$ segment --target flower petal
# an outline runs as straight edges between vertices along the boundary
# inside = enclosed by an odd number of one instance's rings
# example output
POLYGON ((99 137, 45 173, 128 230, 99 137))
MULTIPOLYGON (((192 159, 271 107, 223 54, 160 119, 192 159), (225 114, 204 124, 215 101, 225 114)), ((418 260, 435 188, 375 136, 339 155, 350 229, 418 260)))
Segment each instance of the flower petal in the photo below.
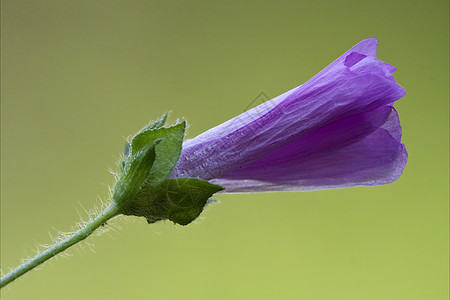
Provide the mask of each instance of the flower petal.
POLYGON ((380 107, 386 107, 405 95, 404 89, 393 80, 392 72, 396 69, 389 65, 376 59, 376 39, 368 39, 357 44, 306 83, 256 107, 226 122, 207 131, 193 139, 185 141, 180 159, 170 177, 190 177, 211 180, 215 178, 221 178, 233 171, 248 165, 265 157, 277 150, 293 143, 305 137, 311 133, 337 120, 375 110, 380 107))
POLYGON ((351 57, 355 55, 351 53, 356 53, 360 55, 363 55, 367 57, 371 57, 376 58, 377 54, 377 39, 371 38, 362 41, 355 45, 334 61, 311 79, 314 79, 320 77, 324 74, 339 66, 344 65, 349 56, 351 57))
POLYGON ((334 122, 252 163, 225 174, 220 178, 213 179, 212 183, 224 186, 229 193, 276 191, 293 191, 348 187, 358 185, 375 185, 386 184, 394 181, 400 176, 406 163, 407 155, 404 145, 400 143, 401 129, 397 113, 393 107, 388 106, 372 111, 363 113, 345 118, 334 122))

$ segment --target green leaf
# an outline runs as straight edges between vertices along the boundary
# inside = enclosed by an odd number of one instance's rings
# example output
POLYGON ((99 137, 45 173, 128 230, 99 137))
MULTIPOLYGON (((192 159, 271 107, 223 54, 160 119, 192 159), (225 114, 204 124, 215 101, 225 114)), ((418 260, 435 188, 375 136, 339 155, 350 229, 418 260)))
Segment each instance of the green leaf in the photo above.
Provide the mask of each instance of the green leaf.
POLYGON ((208 200, 213 194, 224 189, 224 188, 199 179, 187 178, 179 178, 175 179, 170 179, 163 182, 156 188, 158 196, 152 204, 151 213, 147 218, 150 224, 162 219, 168 219, 180 225, 186 225, 190 223, 199 216, 208 200))
POLYGON ((119 178, 114 188, 113 199, 118 205, 124 205, 130 199, 134 199, 148 178, 155 160, 156 155, 155 150, 156 145, 162 141, 160 140, 153 141, 154 142, 128 158, 122 165, 122 170, 119 176, 119 178))
POLYGON ((178 161, 181 153, 186 123, 183 122, 168 128, 162 127, 155 129, 150 129, 141 131, 135 136, 133 138, 131 142, 131 152, 132 154, 137 152, 147 145, 161 138, 161 141, 156 148, 156 158, 152 168, 149 181, 156 184, 166 179, 170 174, 178 161))

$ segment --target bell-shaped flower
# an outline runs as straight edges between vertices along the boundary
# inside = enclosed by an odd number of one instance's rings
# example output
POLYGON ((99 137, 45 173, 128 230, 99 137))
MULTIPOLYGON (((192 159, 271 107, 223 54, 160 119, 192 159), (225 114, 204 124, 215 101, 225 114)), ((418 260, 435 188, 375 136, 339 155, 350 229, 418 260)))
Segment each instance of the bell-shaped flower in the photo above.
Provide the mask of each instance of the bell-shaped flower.
POLYGON ((307 82, 191 139, 184 142, 180 158, 170 177, 175 178, 184 177, 199 178, 224 187, 226 192, 233 193, 275 191, 293 191, 338 188, 360 185, 370 186, 391 183, 401 175, 407 160, 407 152, 401 141, 401 128, 397 112, 391 105, 405 95, 405 90, 396 83, 392 74, 396 68, 376 58, 377 39, 366 39, 357 44, 307 82))

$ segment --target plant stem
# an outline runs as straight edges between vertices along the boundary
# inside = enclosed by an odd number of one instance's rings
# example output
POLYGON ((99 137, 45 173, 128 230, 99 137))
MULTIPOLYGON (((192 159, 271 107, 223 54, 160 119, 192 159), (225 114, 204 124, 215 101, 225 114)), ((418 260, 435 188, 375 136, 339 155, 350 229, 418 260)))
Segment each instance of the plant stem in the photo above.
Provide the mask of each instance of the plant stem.
POLYGON ((86 224, 86 226, 82 228, 66 239, 58 243, 39 254, 35 257, 29 260, 10 272, 0 279, 0 289, 19 277, 46 261, 75 244, 87 238, 91 234, 100 226, 110 219, 120 214, 119 210, 115 203, 111 201, 111 204, 90 222, 86 224))

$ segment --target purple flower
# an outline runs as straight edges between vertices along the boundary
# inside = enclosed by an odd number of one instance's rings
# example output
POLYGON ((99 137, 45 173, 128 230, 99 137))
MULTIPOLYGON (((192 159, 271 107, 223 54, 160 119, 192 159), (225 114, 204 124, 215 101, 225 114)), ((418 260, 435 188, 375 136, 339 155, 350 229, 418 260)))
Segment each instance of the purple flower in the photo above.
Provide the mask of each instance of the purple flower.
POLYGON ((407 160, 407 152, 401 141, 401 129, 397 112, 391 105, 405 95, 405 90, 395 82, 393 75, 395 67, 376 59, 377 39, 368 39, 360 42, 307 82, 228 121, 184 142, 181 157, 170 177, 191 177, 206 180, 226 188, 225 192, 233 193, 275 191, 296 191, 347 187, 359 185, 371 186, 391 183, 401 175, 407 160))

